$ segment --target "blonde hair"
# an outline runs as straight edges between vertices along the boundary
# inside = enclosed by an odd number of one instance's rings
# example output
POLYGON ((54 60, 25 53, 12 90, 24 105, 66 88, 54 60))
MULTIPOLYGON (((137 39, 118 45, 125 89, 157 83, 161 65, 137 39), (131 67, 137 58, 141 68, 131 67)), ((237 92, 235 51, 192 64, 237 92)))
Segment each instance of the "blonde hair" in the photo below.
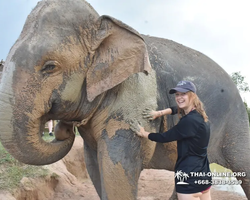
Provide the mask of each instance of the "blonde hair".
MULTIPOLYGON (((200 113, 206 123, 208 121, 208 117, 205 111, 203 103, 202 103, 196 93, 194 93, 190 91, 191 92, 187 92, 187 94, 191 103, 195 106, 194 107, 198 113, 200 113)), ((185 114, 184 110, 178 107, 178 114, 179 118, 180 118, 185 115, 185 114)))

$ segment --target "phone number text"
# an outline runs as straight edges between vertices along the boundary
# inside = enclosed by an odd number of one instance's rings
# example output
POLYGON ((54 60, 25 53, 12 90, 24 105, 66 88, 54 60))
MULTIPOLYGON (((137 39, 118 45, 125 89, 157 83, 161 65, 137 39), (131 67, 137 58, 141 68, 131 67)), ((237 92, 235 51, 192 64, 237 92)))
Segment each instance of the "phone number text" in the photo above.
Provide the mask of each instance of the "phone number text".
POLYGON ((238 185, 242 184, 242 181, 240 180, 227 180, 215 179, 210 181, 208 180, 197 180, 193 183, 200 185, 206 185, 210 184, 215 185, 238 185))

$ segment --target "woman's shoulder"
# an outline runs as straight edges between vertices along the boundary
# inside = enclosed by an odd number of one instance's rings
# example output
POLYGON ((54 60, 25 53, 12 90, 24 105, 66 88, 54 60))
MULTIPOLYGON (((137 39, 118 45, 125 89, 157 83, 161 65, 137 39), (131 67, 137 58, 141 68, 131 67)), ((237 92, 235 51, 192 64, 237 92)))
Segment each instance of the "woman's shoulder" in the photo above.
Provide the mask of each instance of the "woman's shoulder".
POLYGON ((195 110, 192 111, 183 117, 183 120, 187 122, 192 124, 195 123, 193 124, 201 123, 205 123, 203 118, 201 114, 195 110))

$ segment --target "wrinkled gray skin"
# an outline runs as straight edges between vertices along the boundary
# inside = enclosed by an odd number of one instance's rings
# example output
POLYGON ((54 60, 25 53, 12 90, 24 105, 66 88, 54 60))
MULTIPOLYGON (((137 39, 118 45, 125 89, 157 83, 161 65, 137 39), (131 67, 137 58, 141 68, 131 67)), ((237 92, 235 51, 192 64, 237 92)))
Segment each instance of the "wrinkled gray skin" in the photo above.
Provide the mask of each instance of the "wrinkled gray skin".
MULTIPOLYGON (((176 158, 176 143, 158 144, 136 136, 129 128, 129 120, 134 118, 139 120, 146 130, 153 132, 163 131, 173 126, 177 121, 177 117, 170 116, 150 122, 143 120, 141 114, 146 107, 156 110, 175 105, 173 96, 168 94, 168 90, 175 86, 177 82, 184 79, 193 81, 197 86, 199 98, 204 102, 211 124, 211 137, 208 151, 210 163, 215 162, 237 172, 245 172, 250 176, 249 127, 246 111, 236 87, 226 72, 210 59, 201 53, 169 40, 141 35, 131 28, 119 21, 107 16, 100 17, 89 4, 82 0, 48 0, 39 2, 28 17, 20 37, 11 49, 6 61, 0 87, 0 124, 1 130, 0 139, 5 148, 17 159, 22 162, 33 165, 43 165, 53 163, 64 157, 70 149, 74 140, 74 131, 72 121, 85 121, 78 129, 85 143, 85 158, 88 171, 98 193, 101 199, 115 200, 120 199, 136 199, 138 178, 142 169, 149 168, 173 170, 176 158), (60 120, 55 131, 56 139, 51 143, 44 142, 41 136, 45 124, 49 119, 60 120)), ((249 200, 250 198, 249 177, 239 177, 243 182, 242 186, 249 200)))

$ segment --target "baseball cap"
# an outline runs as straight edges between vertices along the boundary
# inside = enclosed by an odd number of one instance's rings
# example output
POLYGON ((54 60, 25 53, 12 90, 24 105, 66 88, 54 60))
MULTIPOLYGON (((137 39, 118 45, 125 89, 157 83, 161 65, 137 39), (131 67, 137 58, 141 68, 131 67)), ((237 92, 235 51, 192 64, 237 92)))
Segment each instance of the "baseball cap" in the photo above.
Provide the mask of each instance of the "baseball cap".
POLYGON ((175 88, 170 89, 169 94, 173 94, 177 92, 181 92, 184 93, 190 91, 194 92, 195 94, 196 92, 196 86, 190 81, 180 81, 175 88))

